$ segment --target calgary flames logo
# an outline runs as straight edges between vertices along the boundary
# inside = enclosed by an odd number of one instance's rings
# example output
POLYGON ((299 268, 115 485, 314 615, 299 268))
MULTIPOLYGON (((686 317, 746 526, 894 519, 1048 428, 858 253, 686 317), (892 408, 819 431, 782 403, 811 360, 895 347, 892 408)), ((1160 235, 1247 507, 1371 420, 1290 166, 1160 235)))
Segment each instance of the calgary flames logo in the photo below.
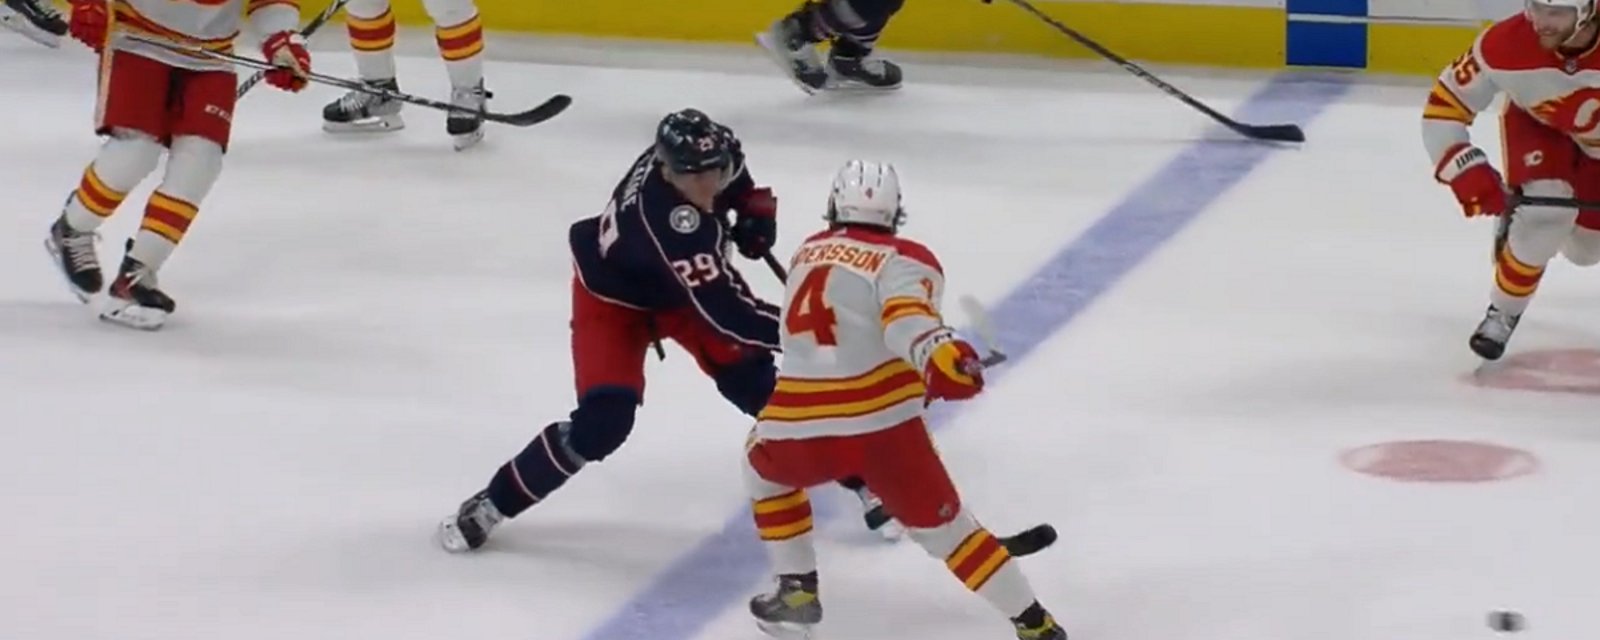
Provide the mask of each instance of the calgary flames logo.
POLYGON ((1589 87, 1542 102, 1529 109, 1530 113, 1543 122, 1557 129, 1570 134, 1585 145, 1600 146, 1600 88, 1589 87))

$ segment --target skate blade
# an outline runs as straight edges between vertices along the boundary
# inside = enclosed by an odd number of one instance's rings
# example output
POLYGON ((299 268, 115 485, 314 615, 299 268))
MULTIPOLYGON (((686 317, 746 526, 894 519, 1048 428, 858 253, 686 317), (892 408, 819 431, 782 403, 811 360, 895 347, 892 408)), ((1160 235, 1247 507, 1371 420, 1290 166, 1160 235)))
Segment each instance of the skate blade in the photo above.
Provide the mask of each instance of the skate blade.
POLYGON ((382 133, 396 131, 406 128, 403 119, 399 114, 382 116, 346 123, 324 121, 323 126, 324 131, 331 133, 382 133))
POLYGON ((52 264, 71 294, 78 299, 80 303, 88 304, 96 292, 82 290, 68 278, 67 274, 61 271, 62 254, 56 245, 47 238, 44 242, 45 248, 52 258, 52 264))
POLYGON ((774 40, 770 32, 764 31, 756 34, 756 41, 772 62, 776 64, 788 79, 808 95, 812 95, 825 87, 817 87, 806 84, 794 73, 792 60, 782 46, 774 40))
POLYGON ((764 633, 771 637, 781 640, 815 640, 817 636, 813 625, 788 622, 772 622, 758 619, 756 623, 758 628, 764 633))
POLYGON ((157 309, 133 304, 113 297, 108 299, 106 304, 99 316, 101 320, 131 328, 147 331, 156 331, 163 327, 168 316, 167 312, 157 309))
POLYGON ((436 542, 446 551, 452 553, 464 553, 473 550, 459 529, 456 516, 450 516, 441 520, 434 537, 436 542))
POLYGON ((897 521, 892 520, 879 527, 876 531, 885 540, 891 542, 896 542, 905 537, 906 531, 904 527, 897 521))
POLYGON ((484 139, 484 134, 482 130, 466 134, 452 135, 453 149, 458 152, 467 150, 479 144, 484 139))
POLYGON ((29 21, 23 16, 14 12, 0 5, 0 26, 15 32, 32 41, 52 49, 57 49, 60 45, 60 37, 38 27, 29 21))

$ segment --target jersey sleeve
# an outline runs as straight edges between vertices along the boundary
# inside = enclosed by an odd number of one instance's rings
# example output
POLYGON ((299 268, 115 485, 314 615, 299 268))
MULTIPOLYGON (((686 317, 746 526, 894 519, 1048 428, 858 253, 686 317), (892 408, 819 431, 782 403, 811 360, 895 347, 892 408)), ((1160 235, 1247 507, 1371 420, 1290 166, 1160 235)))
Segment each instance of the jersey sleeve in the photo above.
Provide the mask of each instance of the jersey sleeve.
POLYGON ((930 349, 954 333, 944 322, 940 310, 944 284, 942 272, 936 265, 902 255, 897 255, 888 261, 877 277, 877 290, 885 342, 889 349, 908 361, 919 370, 923 369, 930 349))
POLYGON ((252 29, 263 37, 277 32, 297 30, 300 13, 299 0, 247 0, 246 13, 252 29))
POLYGON ((1433 163, 1437 167, 1461 145, 1471 144, 1469 128, 1481 111, 1488 108, 1501 89, 1493 80, 1492 70, 1484 61, 1484 42, 1493 30, 1481 33, 1470 49, 1442 71, 1429 94, 1423 111, 1422 134, 1424 145, 1433 163))
POLYGON ((680 205, 665 215, 649 216, 641 207, 639 215, 644 216, 643 225, 658 256, 661 268, 671 272, 671 276, 700 316, 719 332, 741 343, 773 351, 779 351, 779 308, 757 297, 728 259, 726 233, 721 221, 687 205, 680 205))

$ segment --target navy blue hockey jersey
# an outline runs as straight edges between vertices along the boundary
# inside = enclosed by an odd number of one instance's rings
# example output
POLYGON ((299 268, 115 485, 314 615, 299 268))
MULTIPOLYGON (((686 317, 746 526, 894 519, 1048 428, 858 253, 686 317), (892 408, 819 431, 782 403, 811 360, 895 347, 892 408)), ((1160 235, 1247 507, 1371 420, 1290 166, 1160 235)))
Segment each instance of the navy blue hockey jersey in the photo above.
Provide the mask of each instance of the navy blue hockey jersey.
POLYGON ((641 309, 664 310, 690 305, 715 329, 739 343, 779 351, 779 308, 756 297, 729 260, 731 232, 724 212, 754 185, 746 170, 742 152, 735 146, 728 181, 716 200, 716 214, 706 214, 688 201, 663 177, 653 147, 642 154, 614 191, 602 214, 575 222, 570 228, 569 242, 579 276, 585 288, 601 297, 641 309))

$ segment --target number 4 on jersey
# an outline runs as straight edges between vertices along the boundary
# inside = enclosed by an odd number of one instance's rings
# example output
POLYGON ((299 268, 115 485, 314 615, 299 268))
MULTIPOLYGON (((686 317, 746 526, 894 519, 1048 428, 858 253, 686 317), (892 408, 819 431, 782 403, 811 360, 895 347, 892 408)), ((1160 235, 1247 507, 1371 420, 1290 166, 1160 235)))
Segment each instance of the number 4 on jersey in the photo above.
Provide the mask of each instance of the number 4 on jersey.
POLYGON ((837 337, 835 333, 836 317, 833 309, 827 305, 824 293, 827 281, 831 271, 831 266, 822 266, 810 270, 795 292, 788 312, 785 318, 785 328, 791 335, 812 334, 814 339, 820 346, 837 346, 837 337))

